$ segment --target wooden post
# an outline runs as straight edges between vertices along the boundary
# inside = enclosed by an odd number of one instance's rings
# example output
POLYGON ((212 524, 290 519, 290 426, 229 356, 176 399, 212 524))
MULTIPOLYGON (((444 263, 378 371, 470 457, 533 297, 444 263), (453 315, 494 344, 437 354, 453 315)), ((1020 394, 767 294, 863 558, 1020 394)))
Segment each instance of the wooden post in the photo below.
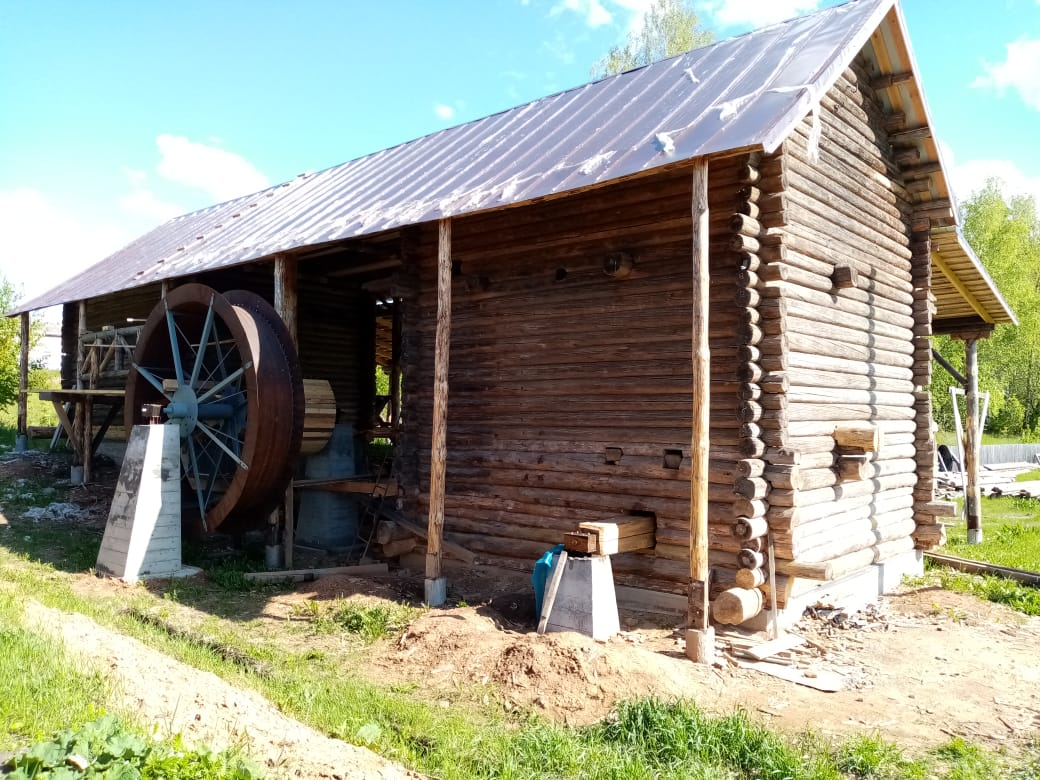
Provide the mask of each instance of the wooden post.
POLYGON ((445 583, 442 573, 441 547, 444 518, 446 455, 446 437, 451 308, 451 219, 442 219, 439 223, 438 252, 437 313, 435 338, 432 437, 430 471, 428 528, 425 591, 426 603, 432 606, 442 606, 446 600, 445 583))
POLYGON ((709 280, 709 246, 708 165, 705 157, 694 160, 692 175, 692 404, 693 408, 691 444, 690 566, 688 629, 686 633, 686 655, 693 660, 704 663, 712 663, 714 659, 714 631, 709 625, 709 606, 710 574, 708 562, 708 501, 710 362, 708 330, 709 280))
MULTIPOLYGON (((287 329, 294 347, 298 347, 298 280, 296 259, 282 255, 276 255, 274 261, 274 306, 287 329)), ((283 559, 285 568, 292 569, 294 565, 294 535, 295 531, 294 500, 294 487, 291 479, 284 496, 283 559)), ((271 523, 277 524, 277 509, 271 523)))
POLYGON ((977 339, 968 337, 965 341, 966 361, 965 374, 968 381, 965 387, 966 403, 965 447, 965 467, 967 483, 964 488, 965 512, 967 520, 967 539, 970 544, 982 543, 983 537, 981 522, 981 490, 979 482, 980 450, 981 432, 978 425, 979 416, 977 339))
POLYGON ((289 332, 294 346, 298 344, 298 285, 297 264, 296 260, 285 255, 276 255, 274 261, 274 307, 280 316, 289 332))
POLYGON ((17 411, 17 427, 16 450, 20 452, 28 449, 27 420, 28 373, 29 349, 30 317, 29 312, 22 312, 20 319, 20 350, 19 373, 19 389, 17 411))

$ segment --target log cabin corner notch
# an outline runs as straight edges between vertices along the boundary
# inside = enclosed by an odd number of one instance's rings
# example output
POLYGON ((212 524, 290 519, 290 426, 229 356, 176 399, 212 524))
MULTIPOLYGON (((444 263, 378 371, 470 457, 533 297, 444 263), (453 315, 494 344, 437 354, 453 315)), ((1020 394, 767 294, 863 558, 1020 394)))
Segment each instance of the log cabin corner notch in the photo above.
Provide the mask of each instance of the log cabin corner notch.
MULTIPOLYGON (((856 1, 592 83, 173 220, 11 314, 64 303, 69 336, 145 316, 168 286, 194 280, 220 291, 245 288, 273 301, 276 266, 290 256, 295 269, 297 340, 303 376, 329 382, 340 422, 365 435, 391 439, 400 506, 386 506, 413 534, 429 579, 438 580, 450 551, 522 567, 582 522, 641 512, 656 518, 653 548, 613 556, 615 579, 629 596, 650 591, 689 613, 690 629, 708 631, 709 619, 748 622, 769 601, 791 614, 812 587, 916 564, 915 551, 935 543, 930 337, 939 332, 979 333, 1015 318, 960 234, 899 7, 893 0, 856 1), (835 430, 852 423, 870 424, 884 436, 880 450, 836 451, 835 430), (377 365, 392 377, 388 413, 375 413, 377 365), (605 257, 632 257, 625 274, 605 274, 605 257), (440 163, 419 177, 396 175, 430 158, 440 163), (695 220, 691 205, 702 186, 707 201, 695 220), (729 592, 717 615, 709 602, 729 592), (450 253, 441 248, 450 223, 450 253)), ((77 368, 66 362, 64 381, 75 384, 77 368)))

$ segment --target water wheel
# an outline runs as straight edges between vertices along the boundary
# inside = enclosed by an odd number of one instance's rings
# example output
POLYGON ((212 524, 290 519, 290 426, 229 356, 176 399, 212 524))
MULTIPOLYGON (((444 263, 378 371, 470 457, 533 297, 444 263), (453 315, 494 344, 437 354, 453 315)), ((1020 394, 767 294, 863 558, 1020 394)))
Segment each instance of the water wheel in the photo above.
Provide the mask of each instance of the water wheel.
POLYGON ((280 502, 290 478, 293 461, 300 448, 303 427, 304 397, 298 358, 286 328, 275 310, 259 296, 242 290, 222 293, 201 284, 188 284, 174 289, 151 313, 143 326, 127 382, 124 413, 127 427, 157 420, 176 424, 180 427, 183 513, 186 528, 191 532, 238 531, 263 527, 271 510, 280 502))

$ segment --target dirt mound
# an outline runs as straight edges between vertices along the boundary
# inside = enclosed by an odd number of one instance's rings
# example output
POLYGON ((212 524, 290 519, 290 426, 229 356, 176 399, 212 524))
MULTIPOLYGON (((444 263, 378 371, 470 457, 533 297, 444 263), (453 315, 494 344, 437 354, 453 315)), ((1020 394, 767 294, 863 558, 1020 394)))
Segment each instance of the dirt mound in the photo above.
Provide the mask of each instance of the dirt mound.
POLYGON ((496 613, 486 608, 463 607, 433 611, 413 623, 394 649, 371 659, 372 674, 405 678, 431 688, 446 700, 471 693, 474 688, 483 689, 485 698, 497 697, 508 710, 533 706, 550 717, 572 724, 588 724, 605 716, 617 700, 667 690, 682 673, 703 677, 709 671, 696 668, 683 657, 672 637, 662 636, 651 650, 644 646, 645 637, 635 633, 623 634, 606 644, 572 633, 540 635, 533 632, 517 632, 501 624, 496 613))

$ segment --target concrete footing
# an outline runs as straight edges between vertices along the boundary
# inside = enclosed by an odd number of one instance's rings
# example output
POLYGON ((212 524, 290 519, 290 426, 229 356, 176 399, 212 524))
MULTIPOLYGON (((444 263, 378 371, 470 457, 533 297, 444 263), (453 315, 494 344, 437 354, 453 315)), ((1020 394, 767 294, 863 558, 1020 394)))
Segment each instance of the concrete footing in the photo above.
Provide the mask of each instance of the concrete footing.
POLYGON ((546 628, 546 632, 563 631, 575 631, 604 642, 620 631, 620 627, 611 565, 609 556, 571 557, 567 558, 546 628))
POLYGON ((712 664, 715 659, 715 631, 713 627, 702 629, 688 629, 685 633, 685 655, 694 662, 712 664))
POLYGON ((442 577, 434 579, 427 578, 424 583, 424 600, 427 605, 431 607, 438 607, 443 606, 446 602, 446 579, 442 577))
POLYGON ((199 572, 196 568, 183 566, 181 560, 181 504, 179 427, 175 425, 140 425, 132 429, 96 565, 99 574, 116 577, 131 583, 140 579, 190 576, 199 572))
POLYGON ((24 434, 20 434, 16 436, 15 445, 15 453, 25 453, 28 449, 28 437, 24 434))

